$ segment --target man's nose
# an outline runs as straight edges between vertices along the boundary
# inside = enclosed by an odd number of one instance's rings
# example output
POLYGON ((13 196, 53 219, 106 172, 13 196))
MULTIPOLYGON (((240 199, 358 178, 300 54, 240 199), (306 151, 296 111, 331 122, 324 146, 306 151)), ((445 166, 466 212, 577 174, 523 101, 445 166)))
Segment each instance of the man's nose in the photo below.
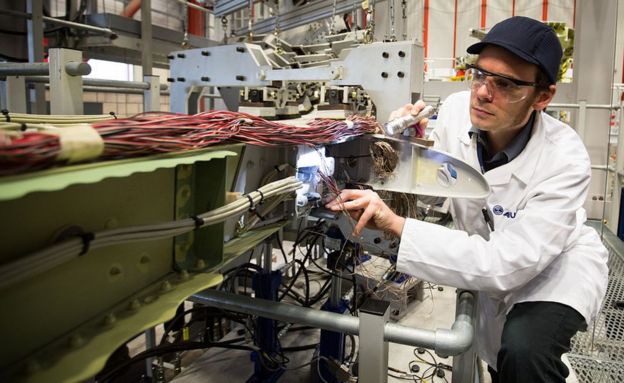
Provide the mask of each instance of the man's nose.
POLYGON ((486 99, 491 101, 493 96, 491 89, 488 83, 487 78, 486 81, 485 81, 479 85, 478 84, 476 90, 475 88, 476 96, 481 99, 486 99))

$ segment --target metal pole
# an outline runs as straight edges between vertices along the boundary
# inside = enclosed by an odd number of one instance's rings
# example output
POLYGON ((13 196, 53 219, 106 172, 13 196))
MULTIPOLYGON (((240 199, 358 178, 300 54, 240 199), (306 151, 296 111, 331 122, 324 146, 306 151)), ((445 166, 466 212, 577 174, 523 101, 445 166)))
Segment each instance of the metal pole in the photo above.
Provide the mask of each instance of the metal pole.
POLYGON ((40 63, 0 63, 0 76, 18 76, 41 75, 49 75, 49 67, 48 63, 38 62, 40 63))
POLYGON ((160 87, 159 76, 143 76, 144 81, 150 85, 149 89, 145 90, 143 93, 143 108, 144 112, 156 111, 160 111, 160 87))
POLYGON ((27 108, 26 87, 25 78, 21 76, 8 76, 5 81, 0 81, 0 108, 9 110, 10 112, 19 113, 27 113, 27 108))
POLYGON ((554 108, 565 108, 574 109, 581 108, 581 103, 584 103, 584 107, 587 109, 602 109, 617 110, 621 107, 617 105, 601 104, 587 104, 586 101, 580 101, 579 104, 561 103, 552 103, 547 106, 554 108))
MULTIPOLYGON (((74 50, 58 48, 49 49, 49 58, 50 62, 49 66, 50 78, 50 108, 51 114, 60 115, 79 115, 83 114, 83 82, 81 76, 74 76, 67 73, 67 65, 70 63, 82 63, 82 52, 74 50)), ((75 73, 77 68, 72 71, 75 73)))
MULTIPOLYGON (((146 350, 152 349, 152 348, 156 347, 156 335, 155 328, 151 328, 145 331, 146 343, 146 350)), ((147 358, 145 362, 146 373, 147 377, 152 378, 153 374, 153 369, 152 367, 154 358, 147 358)))
MULTIPOLYGON (((26 9, 31 16, 27 21, 28 56, 30 63, 39 63, 43 62, 43 0, 27 0, 26 9)), ((42 85, 36 85, 30 92, 29 100, 32 104, 31 112, 38 114, 46 114, 45 101, 45 87, 42 85)))
MULTIPOLYGON (((43 32, 43 22, 45 22, 65 26, 71 28, 85 30, 107 35, 113 39, 117 37, 117 34, 108 28, 103 28, 89 25, 51 17, 43 16, 42 11, 40 16, 33 13, 31 9, 27 8, 27 13, 12 10, 0 9, 0 14, 3 14, 11 16, 15 16, 27 19, 38 25, 43 32)), ((29 0, 29 4, 32 1, 38 2, 42 0, 29 0)))
POLYGON ((359 356, 360 358, 358 376, 362 383, 383 383, 387 382, 388 358, 388 342, 384 340, 384 334, 383 329, 389 318, 389 302, 375 299, 368 299, 362 306, 359 311, 360 324, 359 333, 359 356))
POLYGON ((152 46, 152 36, 151 13, 151 0, 142 0, 141 7, 141 32, 142 52, 141 52, 143 76, 151 76, 153 67, 152 46))
MULTIPOLYGON (((146 82, 130 81, 112 80, 85 78, 82 83, 86 86, 109 88, 117 88, 141 90, 150 90, 150 83, 146 82)), ((49 77, 43 76, 30 76, 25 78, 27 83, 49 83, 49 77)), ((167 84, 159 84, 158 87, 161 91, 165 91, 169 88, 167 84)))
MULTIPOLYGON (((193 295, 191 301, 223 309, 275 319, 288 323, 297 323, 309 325, 314 327, 357 335, 359 331, 360 321, 356 317, 311 309, 278 302, 274 302, 256 298, 252 298, 209 289, 193 295)), ((474 296, 472 292, 462 291, 458 293, 456 309, 456 319, 451 328, 447 329, 428 330, 408 327, 393 323, 386 323, 384 327, 384 340, 391 342, 433 349, 440 355, 446 356, 457 355, 469 349, 474 337, 474 296)))
MULTIPOLYGON (((0 76, 16 76, 49 75, 50 69, 48 63, 0 63, 0 76)), ((72 76, 78 76, 87 75, 91 72, 91 68, 88 63, 80 62, 68 62, 65 66, 65 72, 72 76)))
POLYGON ((117 34, 113 31, 108 28, 103 28, 75 22, 43 16, 42 20, 51 23, 64 26, 71 28, 78 29, 95 32, 101 34, 108 35, 112 39, 117 38, 117 34))

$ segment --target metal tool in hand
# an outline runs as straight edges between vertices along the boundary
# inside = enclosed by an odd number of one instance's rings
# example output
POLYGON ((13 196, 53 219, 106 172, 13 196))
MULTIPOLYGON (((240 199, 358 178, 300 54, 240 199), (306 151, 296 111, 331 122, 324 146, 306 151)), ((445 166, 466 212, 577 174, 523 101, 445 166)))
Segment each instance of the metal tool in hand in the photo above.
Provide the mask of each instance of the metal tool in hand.
POLYGON ((388 122, 384 125, 384 129, 387 135, 392 136, 398 136, 402 134, 408 127, 417 123, 423 119, 432 116, 434 113, 434 107, 428 105, 424 108, 416 115, 409 114, 409 115, 398 118, 388 122))

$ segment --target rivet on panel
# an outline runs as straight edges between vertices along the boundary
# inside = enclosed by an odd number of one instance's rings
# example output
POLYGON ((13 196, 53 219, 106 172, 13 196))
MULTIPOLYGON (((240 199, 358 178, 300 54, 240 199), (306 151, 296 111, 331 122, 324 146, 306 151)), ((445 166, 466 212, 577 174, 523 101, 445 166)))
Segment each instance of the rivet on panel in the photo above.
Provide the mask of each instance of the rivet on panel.
POLYGON ((206 266, 205 261, 202 259, 198 259, 196 263, 196 268, 201 269, 205 268, 206 266))
POLYGON ((68 346, 71 348, 76 348, 81 347, 84 343, 85 341, 83 337, 78 334, 73 334, 69 337, 68 342, 68 346))
POLYGON ((152 302, 156 299, 154 296, 149 295, 143 298, 143 302, 146 304, 148 304, 152 302))
POLYGON ((109 274, 113 276, 118 275, 122 273, 122 271, 119 267, 115 266, 114 266, 110 268, 109 274))
POLYGON ((179 275, 179 279, 183 281, 187 280, 189 279, 189 275, 188 271, 183 269, 183 270, 180 271, 179 275))
POLYGON ((138 299, 132 299, 134 300, 130 301, 128 308, 133 311, 138 310, 141 306, 141 304, 138 299))
POLYGON ((139 259, 140 264, 148 264, 151 260, 148 254, 142 254, 140 260, 139 259))
POLYGON ((107 219, 105 223, 105 227, 108 229, 112 229, 118 227, 119 224, 117 219, 113 217, 108 219, 107 219))
POLYGON ((109 326, 113 325, 116 321, 117 320, 115 315, 112 313, 108 313, 104 318, 102 322, 103 325, 105 326, 109 326))
POLYGON ((171 290, 173 288, 170 282, 169 281, 165 281, 161 284, 161 288, 160 288, 162 292, 166 292, 171 290))

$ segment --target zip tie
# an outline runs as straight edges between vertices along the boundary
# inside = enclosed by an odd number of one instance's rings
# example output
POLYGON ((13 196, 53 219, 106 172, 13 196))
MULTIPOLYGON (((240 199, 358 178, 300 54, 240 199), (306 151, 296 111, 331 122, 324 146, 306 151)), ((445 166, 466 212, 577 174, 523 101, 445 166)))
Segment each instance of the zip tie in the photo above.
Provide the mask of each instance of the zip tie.
MULTIPOLYGON (((254 205, 252 197, 248 194, 244 195, 248 198, 250 205, 249 212, 250 212, 256 215, 261 221, 265 221, 265 217, 260 214, 256 209, 256 206, 254 205)), ((261 195, 261 199, 258 205, 262 203, 264 197, 262 193, 258 190, 255 191, 258 191, 261 195)))
POLYGON ((255 213, 255 206, 253 202, 253 198, 248 194, 244 195, 248 198, 250 206, 249 211, 255 213))
POLYGON ((83 246, 81 251, 78 256, 82 256, 85 254, 89 251, 90 244, 95 238, 95 234, 91 232, 87 232, 89 233, 85 233, 77 234, 77 236, 81 238, 83 246))
POLYGON ((258 201, 258 205, 262 205, 264 202, 264 195, 262 191, 258 189, 259 190, 255 190, 260 194, 261 197, 259 203, 258 201))
POLYGON ((6 122, 11 122, 11 119, 9 114, 9 110, 5 109, 2 109, 0 112, 3 114, 6 120, 6 122))
POLYGON ((199 228, 205 224, 205 220, 196 215, 191 217, 194 220, 195 224, 195 230, 199 229, 199 228))
POLYGON ((28 127, 27 127, 26 123, 21 123, 20 129, 22 132, 26 131, 28 127))

